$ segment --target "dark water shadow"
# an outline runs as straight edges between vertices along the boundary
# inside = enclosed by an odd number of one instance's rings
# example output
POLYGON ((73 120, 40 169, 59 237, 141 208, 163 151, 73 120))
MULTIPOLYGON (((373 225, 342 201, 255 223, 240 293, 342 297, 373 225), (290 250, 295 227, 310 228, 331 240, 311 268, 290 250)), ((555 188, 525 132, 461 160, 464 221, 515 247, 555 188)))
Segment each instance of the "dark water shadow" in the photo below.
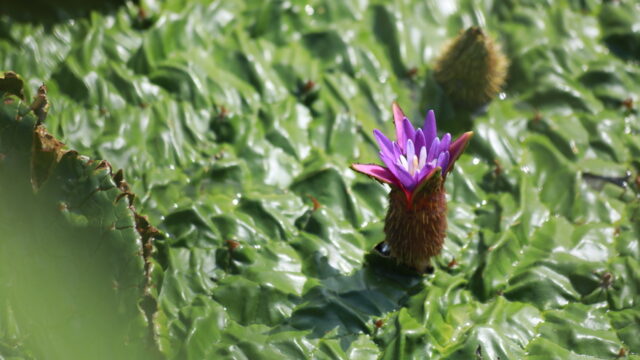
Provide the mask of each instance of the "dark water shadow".
POLYGON ((352 342, 362 333, 371 334, 376 318, 397 310, 404 306, 409 297, 421 291, 425 285, 424 276, 416 274, 413 270, 396 265, 394 260, 378 255, 375 251, 365 256, 365 262, 362 268, 349 275, 343 275, 326 263, 326 269, 332 269, 332 274, 324 272, 326 276, 319 280, 319 284, 306 292, 301 302, 301 306, 295 310, 285 326, 300 330, 311 330, 310 338, 319 338, 331 333, 331 337, 339 338, 343 349, 348 349, 352 342))
POLYGON ((640 36, 636 33, 631 32, 627 33, 610 35, 604 38, 604 43, 614 55, 625 61, 637 61, 640 57, 640 36))

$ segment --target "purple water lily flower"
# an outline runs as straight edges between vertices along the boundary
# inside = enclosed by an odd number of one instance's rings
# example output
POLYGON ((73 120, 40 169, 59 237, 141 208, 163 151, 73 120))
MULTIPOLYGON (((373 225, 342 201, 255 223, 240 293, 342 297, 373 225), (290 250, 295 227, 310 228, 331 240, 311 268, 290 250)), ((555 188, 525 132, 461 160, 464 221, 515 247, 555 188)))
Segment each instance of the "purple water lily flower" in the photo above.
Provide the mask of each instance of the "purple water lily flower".
POLYGON ((452 169, 455 162, 461 154, 474 132, 465 133, 452 143, 450 134, 446 133, 440 139, 437 135, 436 119, 433 110, 428 111, 423 127, 416 130, 398 105, 394 101, 393 110, 396 132, 396 141, 392 141, 378 129, 374 129, 374 135, 380 147, 380 158, 386 167, 374 164, 353 164, 352 169, 375 178, 380 181, 400 188, 407 195, 407 200, 411 200, 413 192, 420 188, 434 176, 442 176, 443 180, 452 169))
POLYGON ((447 206, 444 181, 473 135, 472 131, 465 133, 452 143, 451 134, 444 134, 441 138, 437 136, 437 130, 434 112, 429 110, 423 128, 415 129, 398 105, 394 102, 393 110, 396 132, 396 140, 392 141, 378 130, 374 130, 374 135, 380 147, 380 158, 385 166, 373 164, 352 164, 353 169, 390 185, 389 202, 384 228, 385 240, 378 247, 398 262, 414 269, 420 273, 427 272, 430 267, 430 259, 440 253, 446 236, 447 222, 447 206))
POLYGON ((392 141, 377 129, 372 132, 380 148, 380 158, 385 166, 373 164, 351 164, 353 169, 390 185, 389 204, 384 222, 385 241, 375 248, 387 249, 381 252, 395 259, 399 263, 414 269, 420 274, 429 270, 432 257, 439 254, 443 246, 447 228, 447 200, 445 192, 444 181, 471 138, 473 132, 466 132, 455 141, 451 142, 451 134, 445 134, 440 138, 437 133, 436 118, 432 110, 428 112, 422 128, 415 129, 397 104, 393 102, 393 116, 396 127, 396 140, 392 141))

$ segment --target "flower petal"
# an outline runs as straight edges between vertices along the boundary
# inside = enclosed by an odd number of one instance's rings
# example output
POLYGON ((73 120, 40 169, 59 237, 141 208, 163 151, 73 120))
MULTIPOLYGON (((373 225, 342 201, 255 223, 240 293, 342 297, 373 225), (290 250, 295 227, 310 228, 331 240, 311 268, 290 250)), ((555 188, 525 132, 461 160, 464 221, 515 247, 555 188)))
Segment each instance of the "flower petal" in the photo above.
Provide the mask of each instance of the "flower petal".
POLYGON ((379 181, 394 185, 398 185, 398 181, 395 177, 388 169, 376 164, 352 164, 351 167, 354 170, 369 176, 373 177, 379 181))
POLYGON ((419 153, 421 148, 426 146, 426 143, 424 135, 422 129, 418 128, 418 129, 415 133, 414 139, 415 138, 414 142, 416 153, 419 153))
POLYGON ((384 154, 380 153, 381 160, 386 164, 388 169, 393 175, 399 184, 401 184, 406 188, 413 185, 414 181, 407 171, 402 165, 398 164, 398 159, 386 157, 384 154))
POLYGON ((451 137, 450 133, 446 133, 441 139, 440 141, 439 152, 449 151, 448 150, 451 142, 451 137))
POLYGON ((394 168, 399 165, 397 165, 397 162, 395 158, 387 156, 387 155, 380 151, 379 156, 381 160, 391 172, 395 174, 394 168))
POLYGON ((427 155, 427 164, 431 163, 434 160, 439 156, 439 152, 440 140, 436 137, 435 137, 432 142, 428 152, 427 155))
POLYGON ((393 147, 392 143, 382 132, 377 129, 374 129, 373 133, 380 148, 382 152, 386 154, 391 157, 393 156, 393 147))
POLYGON ((408 164, 407 169, 410 174, 414 174, 414 164, 413 160, 415 155, 415 150, 412 139, 408 139, 407 142, 407 150, 406 159, 408 164))
POLYGON ((450 158, 447 167, 444 172, 445 177, 452 169, 454 164, 460 156, 466 147, 473 135, 472 131, 463 134, 457 139, 449 146, 449 150, 450 158))
POLYGON ((440 154, 438 158, 437 163, 436 165, 441 168, 446 168, 448 164, 450 155, 448 151, 445 151, 440 154))
POLYGON ((428 171, 418 183, 413 192, 414 195, 422 191, 431 191, 441 184, 442 179, 441 172, 441 167, 436 167, 428 171))
MULTIPOLYGON (((411 139, 414 143, 415 141, 415 130, 413 126, 410 121, 406 118, 403 121, 403 125, 404 131, 407 141, 411 139)), ((405 150, 406 152, 406 147, 405 150)))
POLYGON ((398 160, 399 165, 400 165, 406 170, 410 169, 407 161, 405 157, 406 156, 400 156, 398 160))
POLYGON ((393 159, 398 160, 399 160, 400 156, 404 155, 403 154, 403 151, 398 144, 399 143, 394 142, 393 145, 393 159))
POLYGON ((435 114, 433 110, 429 110, 426 117, 423 128, 426 144, 431 144, 433 140, 437 135, 437 128, 436 123, 435 114))
POLYGON ((403 166, 401 163, 400 159, 398 159, 394 157, 389 157, 380 152, 380 158, 390 172, 397 178, 399 178, 398 171, 399 168, 403 168, 403 166))
POLYGON ((426 147, 423 146, 420 150, 419 157, 418 166, 420 169, 424 169, 426 164, 426 153, 427 155, 426 147))
POLYGON ((392 107, 397 137, 397 141, 404 153, 404 147, 406 143, 407 138, 404 131, 403 121, 406 117, 402 110, 396 102, 393 102, 392 107))
POLYGON ((428 172, 432 170, 434 168, 427 165, 424 167, 417 173, 416 178, 417 182, 420 183, 420 182, 428 172))
POLYGON ((394 174, 399 181, 405 188, 409 190, 413 190, 415 188, 416 182, 414 178, 410 175, 408 171, 403 168, 397 165, 396 170, 397 170, 394 174))

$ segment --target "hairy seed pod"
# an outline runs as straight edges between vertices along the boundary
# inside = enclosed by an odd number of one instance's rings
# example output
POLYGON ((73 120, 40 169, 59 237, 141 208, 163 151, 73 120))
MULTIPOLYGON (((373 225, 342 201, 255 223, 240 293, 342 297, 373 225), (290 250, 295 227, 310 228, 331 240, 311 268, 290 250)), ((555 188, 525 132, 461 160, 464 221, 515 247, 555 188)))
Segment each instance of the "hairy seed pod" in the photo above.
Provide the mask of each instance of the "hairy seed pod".
POLYGON ((386 236, 385 240, 390 249, 390 255, 398 262, 414 269, 419 273, 423 273, 431 266, 430 258, 439 254, 443 246, 447 227, 447 205, 443 180, 437 179, 434 185, 427 189, 415 194, 410 204, 402 191, 393 188, 389 195, 389 206, 385 221, 384 231, 386 236))
POLYGON ((458 105, 473 109, 491 101, 500 91, 505 81, 508 65, 508 60, 495 42, 478 27, 474 26, 464 31, 448 44, 436 63, 434 74, 436 81, 441 85, 448 96, 458 105))

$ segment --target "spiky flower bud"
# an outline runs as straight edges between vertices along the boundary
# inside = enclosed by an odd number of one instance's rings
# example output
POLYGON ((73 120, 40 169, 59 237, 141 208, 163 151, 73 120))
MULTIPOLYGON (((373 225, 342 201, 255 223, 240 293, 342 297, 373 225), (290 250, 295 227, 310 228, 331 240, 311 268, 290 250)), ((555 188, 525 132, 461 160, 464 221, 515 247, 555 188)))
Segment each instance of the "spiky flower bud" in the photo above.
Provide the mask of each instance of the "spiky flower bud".
POLYGON ((390 253, 397 261, 414 269, 422 274, 430 264, 430 258, 440 253, 446 233, 447 223, 446 215, 447 209, 444 184, 447 175, 471 138, 473 132, 467 132, 452 143, 451 134, 444 134, 442 138, 438 138, 435 116, 433 111, 428 112, 423 128, 415 129, 397 104, 393 103, 393 110, 396 128, 397 140, 392 142, 379 130, 374 130, 374 135, 381 149, 380 157, 386 167, 373 164, 352 164, 353 169, 390 185, 392 189, 389 195, 389 206, 385 222, 385 243, 390 253))
POLYGON ((469 108, 476 108, 492 100, 500 91, 504 83, 508 66, 508 60, 494 41, 478 27, 473 26, 464 31, 449 43, 435 65, 434 75, 437 82, 441 85, 448 96, 457 104, 469 108))

